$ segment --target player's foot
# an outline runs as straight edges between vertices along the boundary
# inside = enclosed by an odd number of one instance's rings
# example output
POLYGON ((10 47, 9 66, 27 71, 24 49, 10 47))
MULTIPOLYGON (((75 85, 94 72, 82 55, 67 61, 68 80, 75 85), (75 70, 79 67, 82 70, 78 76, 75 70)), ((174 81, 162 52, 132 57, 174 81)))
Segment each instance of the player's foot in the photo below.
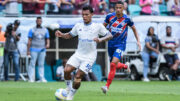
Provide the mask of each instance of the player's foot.
POLYGON ((125 71, 126 73, 130 73, 131 71, 130 67, 129 66, 129 62, 126 62, 125 65, 127 66, 127 70, 126 68, 125 71))
POLYGON ((70 96, 69 93, 66 99, 66 101, 68 101, 73 100, 73 96, 70 96))
POLYGON ((108 90, 108 87, 106 86, 102 86, 101 89, 104 94, 106 94, 108 90))
POLYGON ((69 94, 70 90, 70 88, 66 88, 67 94, 69 94))

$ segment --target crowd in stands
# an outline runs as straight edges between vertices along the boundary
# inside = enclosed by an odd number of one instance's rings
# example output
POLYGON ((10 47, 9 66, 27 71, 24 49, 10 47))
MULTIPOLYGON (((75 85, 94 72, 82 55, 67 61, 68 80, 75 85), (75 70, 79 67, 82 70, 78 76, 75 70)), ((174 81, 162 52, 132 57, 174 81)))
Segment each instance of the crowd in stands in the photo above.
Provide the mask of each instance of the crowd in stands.
MULTIPOLYGON (((44 13, 50 14, 54 14, 52 15, 59 14, 79 14, 81 13, 81 9, 84 5, 88 5, 90 4, 93 8, 95 12, 94 13, 98 15, 101 15, 106 14, 112 12, 114 12, 114 8, 115 2, 120 1, 118 0, 0 0, 0 12, 4 12, 6 14, 16 14, 20 13, 25 14, 46 14, 44 13)), ((180 0, 120 0, 123 1, 125 6, 125 10, 124 13, 131 15, 133 15, 131 10, 135 10, 137 9, 138 15, 164 15, 162 14, 169 15, 180 15, 180 0)))

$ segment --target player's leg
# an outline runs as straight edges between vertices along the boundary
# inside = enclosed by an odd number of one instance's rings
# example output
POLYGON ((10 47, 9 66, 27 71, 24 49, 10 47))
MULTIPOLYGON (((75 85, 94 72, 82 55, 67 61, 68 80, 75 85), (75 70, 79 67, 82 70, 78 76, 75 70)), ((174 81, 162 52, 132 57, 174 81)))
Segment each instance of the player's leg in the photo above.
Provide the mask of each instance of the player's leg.
POLYGON ((72 87, 72 81, 71 72, 73 72, 78 66, 79 68, 79 64, 80 64, 78 57, 77 59, 77 56, 73 55, 74 56, 71 56, 69 60, 68 60, 66 65, 64 69, 64 79, 67 87, 67 91, 70 91, 72 87))
POLYGON ((65 83, 67 87, 66 90, 69 92, 72 88, 72 83, 71 72, 73 72, 76 68, 68 64, 67 64, 64 69, 64 75, 65 83))
POLYGON ((118 63, 120 60, 122 52, 121 50, 117 48, 113 54, 113 57, 110 64, 110 72, 109 72, 107 81, 106 86, 104 86, 101 88, 104 94, 105 93, 106 93, 109 88, 110 84, 111 86, 112 81, 114 78, 116 72, 116 68, 118 63))
POLYGON ((94 62, 95 61, 87 61, 83 59, 80 59, 81 63, 79 67, 79 69, 76 74, 75 77, 73 84, 73 87, 69 93, 66 100, 72 100, 74 95, 79 87, 80 87, 81 81, 81 80, 86 73, 87 75, 89 71, 90 72, 92 68, 92 66, 94 62))
POLYGON ((79 69, 76 74, 74 79, 73 86, 68 95, 66 100, 73 100, 73 98, 75 94, 79 88, 81 84, 81 80, 83 77, 85 73, 81 70, 79 69))

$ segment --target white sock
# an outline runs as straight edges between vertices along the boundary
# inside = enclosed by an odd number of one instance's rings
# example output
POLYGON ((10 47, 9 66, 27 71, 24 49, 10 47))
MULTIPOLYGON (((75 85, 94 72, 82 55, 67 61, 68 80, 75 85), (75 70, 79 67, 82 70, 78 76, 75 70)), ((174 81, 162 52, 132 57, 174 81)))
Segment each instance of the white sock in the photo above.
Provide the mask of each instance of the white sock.
POLYGON ((68 90, 71 90, 72 88, 72 80, 65 80, 66 85, 68 90))
POLYGON ((72 96, 73 97, 77 91, 77 89, 72 88, 69 93, 68 96, 72 96))

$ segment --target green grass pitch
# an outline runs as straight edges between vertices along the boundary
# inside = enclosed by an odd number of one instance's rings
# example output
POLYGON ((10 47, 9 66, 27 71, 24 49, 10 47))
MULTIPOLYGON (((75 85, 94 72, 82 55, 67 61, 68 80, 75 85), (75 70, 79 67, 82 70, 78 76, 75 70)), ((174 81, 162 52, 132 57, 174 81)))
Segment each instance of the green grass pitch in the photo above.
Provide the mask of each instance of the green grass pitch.
MULTIPOLYGON (((104 83, 106 82, 82 82, 80 88, 76 94, 73 101, 180 101, 180 82, 176 81, 170 82, 154 81, 147 83, 139 81, 113 81, 113 82, 108 93, 105 95, 102 93, 100 87, 106 84, 104 83)), ((56 101, 54 94, 57 88, 65 88, 65 86, 64 82, 39 83, 17 82, 9 81, 11 82, 0 82, 0 101, 56 101)))

